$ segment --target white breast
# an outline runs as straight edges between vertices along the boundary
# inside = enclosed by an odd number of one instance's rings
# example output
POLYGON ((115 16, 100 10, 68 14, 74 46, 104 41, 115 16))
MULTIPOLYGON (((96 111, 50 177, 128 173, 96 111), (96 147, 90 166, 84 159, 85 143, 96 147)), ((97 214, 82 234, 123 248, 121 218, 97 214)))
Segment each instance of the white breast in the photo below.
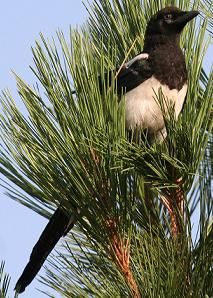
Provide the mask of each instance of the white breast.
POLYGON ((186 83, 180 91, 178 91, 175 89, 170 90, 167 86, 161 85, 159 81, 153 76, 141 84, 137 87, 126 93, 125 98, 126 120, 126 127, 129 129, 144 129, 148 128, 151 133, 156 135, 160 134, 162 140, 162 133, 165 138, 165 127, 162 112, 160 107, 156 100, 156 96, 159 92, 159 88, 161 88, 165 98, 165 100, 169 101, 174 104, 175 112, 176 117, 178 117, 183 105, 187 90, 187 86, 186 83))

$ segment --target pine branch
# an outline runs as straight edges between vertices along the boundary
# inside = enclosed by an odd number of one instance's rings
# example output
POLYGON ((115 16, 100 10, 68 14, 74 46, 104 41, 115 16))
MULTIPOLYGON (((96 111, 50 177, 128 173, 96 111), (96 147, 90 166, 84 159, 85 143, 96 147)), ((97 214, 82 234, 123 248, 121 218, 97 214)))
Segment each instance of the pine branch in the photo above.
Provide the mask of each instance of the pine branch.
POLYGON ((7 296, 7 294, 10 282, 10 278, 9 275, 4 272, 5 268, 5 263, 6 262, 2 261, 0 267, 0 297, 2 298, 6 298, 7 296))
MULTIPOLYGON (((67 218, 76 213, 77 224, 72 233, 67 236, 64 249, 54 258, 50 259, 53 270, 49 269, 47 277, 42 279, 46 284, 55 289, 65 297, 129 297, 184 297, 189 296, 198 297, 202 294, 210 295, 212 288, 211 283, 212 271, 207 262, 212 259, 210 219, 212 215, 212 204, 210 200, 211 185, 212 155, 212 72, 208 78, 201 66, 210 40, 206 39, 207 20, 201 20, 199 25, 194 22, 187 27, 182 35, 181 44, 184 49, 190 78, 187 99, 181 116, 176 122, 172 110, 165 119, 168 136, 163 144, 150 144, 142 139, 140 143, 129 142, 125 127, 124 100, 118 103, 116 92, 116 80, 111 80, 111 88, 105 79, 105 73, 112 70, 142 50, 145 26, 149 17, 163 6, 168 5, 171 1, 101 0, 93 3, 89 9, 89 18, 87 26, 80 31, 72 30, 70 34, 70 40, 67 42, 62 32, 58 32, 59 49, 54 41, 49 41, 43 36, 33 49, 34 66, 32 68, 40 87, 32 88, 16 75, 18 92, 27 110, 27 115, 22 115, 9 92, 4 92, 1 99, 3 110, 0 121, 2 138, 4 145, 1 149, 0 170, 7 180, 2 182, 12 197, 48 218, 47 208, 51 210, 56 206, 62 206, 67 218), (195 245, 192 240, 191 222, 194 211, 200 204, 200 237, 195 245), (100 91, 100 80, 104 81, 102 95, 100 91), (13 183, 12 189, 8 184, 8 180, 13 183)), ((173 1, 185 10, 190 9, 190 1, 173 1)), ((192 5, 196 10, 202 1, 194 1, 192 5)))

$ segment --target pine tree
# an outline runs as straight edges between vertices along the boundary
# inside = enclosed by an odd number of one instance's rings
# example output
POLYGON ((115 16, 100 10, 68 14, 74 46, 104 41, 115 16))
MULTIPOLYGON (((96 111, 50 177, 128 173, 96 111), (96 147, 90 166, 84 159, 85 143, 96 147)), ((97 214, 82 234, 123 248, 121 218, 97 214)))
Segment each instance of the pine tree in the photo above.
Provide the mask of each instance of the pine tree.
POLYGON ((4 298, 8 297, 6 296, 7 294, 10 282, 10 276, 6 273, 5 272, 5 263, 3 260, 0 265, 0 298, 4 298))
MULTIPOLYGON (((26 108, 26 113, 21 113, 9 91, 4 91, 1 100, 3 111, 1 115, 1 134, 4 144, 0 153, 0 171, 6 178, 5 185, 10 197, 45 217, 50 217, 53 209, 60 204, 69 215, 74 213, 77 220, 75 226, 61 244, 60 248, 50 257, 45 276, 41 278, 42 282, 58 292, 64 297, 211 297, 213 293, 213 230, 212 217, 213 203, 211 199, 212 167, 212 72, 207 76, 202 66, 206 51, 210 42, 209 32, 213 28, 207 17, 212 17, 212 2, 197 0, 192 1, 116 0, 99 0, 88 6, 89 20, 80 30, 71 30, 68 42, 61 31, 57 33, 57 41, 47 39, 41 35, 41 39, 33 49, 34 65, 32 69, 39 83, 32 87, 16 76, 18 92, 26 108), (203 12, 200 19, 189 24, 181 36, 181 45, 184 50, 189 77, 189 84, 186 102, 178 121, 174 120, 172 107, 169 111, 169 117, 165 112, 165 120, 168 136, 162 144, 148 144, 145 139, 137 143, 128 141, 125 129, 124 100, 119 104, 116 95, 116 80, 111 83, 115 88, 110 88, 105 84, 100 95, 99 77, 103 81, 106 72, 126 62, 143 49, 144 31, 150 16, 163 7, 173 4, 184 10, 194 9, 203 12), (199 221, 197 230, 193 229, 195 219, 199 221), (185 202, 181 210, 178 201, 185 202), (7 184, 8 178, 13 184, 7 184)), ((163 95, 157 94, 157 99, 160 104, 163 95)))

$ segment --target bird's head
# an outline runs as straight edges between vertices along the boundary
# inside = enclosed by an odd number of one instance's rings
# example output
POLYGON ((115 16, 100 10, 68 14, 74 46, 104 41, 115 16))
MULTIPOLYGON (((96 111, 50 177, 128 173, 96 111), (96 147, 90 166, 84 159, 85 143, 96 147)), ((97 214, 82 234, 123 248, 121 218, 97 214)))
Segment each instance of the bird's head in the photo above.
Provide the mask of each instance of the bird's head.
POLYGON ((197 11, 183 11, 178 8, 174 6, 170 6, 163 9, 159 11, 154 15, 153 15, 148 23, 146 31, 146 36, 149 35, 160 35, 164 36, 179 35, 187 23, 199 14, 199 12, 197 11))

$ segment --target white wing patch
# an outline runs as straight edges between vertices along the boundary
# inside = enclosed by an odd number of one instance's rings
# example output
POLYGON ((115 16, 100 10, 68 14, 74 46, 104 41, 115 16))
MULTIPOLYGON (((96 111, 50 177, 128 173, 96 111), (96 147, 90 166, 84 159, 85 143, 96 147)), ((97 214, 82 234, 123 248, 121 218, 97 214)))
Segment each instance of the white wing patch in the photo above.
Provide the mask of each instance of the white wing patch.
POLYGON ((148 59, 149 56, 148 53, 142 53, 136 56, 128 62, 127 63, 126 62, 124 66, 127 68, 129 68, 135 61, 143 59, 148 59))
POLYGON ((153 76, 149 79, 148 79, 141 84, 135 88, 126 93, 125 98, 126 120, 126 129, 144 129, 148 128, 151 133, 155 135, 159 139, 165 138, 166 134, 165 126, 161 109, 159 105, 156 101, 156 97, 155 92, 157 95, 161 87, 165 98, 166 99, 170 100, 171 103, 174 103, 176 117, 178 117, 183 105, 187 91, 187 87, 186 83, 180 91, 178 91, 175 89, 170 90, 167 85, 163 85, 153 76))

